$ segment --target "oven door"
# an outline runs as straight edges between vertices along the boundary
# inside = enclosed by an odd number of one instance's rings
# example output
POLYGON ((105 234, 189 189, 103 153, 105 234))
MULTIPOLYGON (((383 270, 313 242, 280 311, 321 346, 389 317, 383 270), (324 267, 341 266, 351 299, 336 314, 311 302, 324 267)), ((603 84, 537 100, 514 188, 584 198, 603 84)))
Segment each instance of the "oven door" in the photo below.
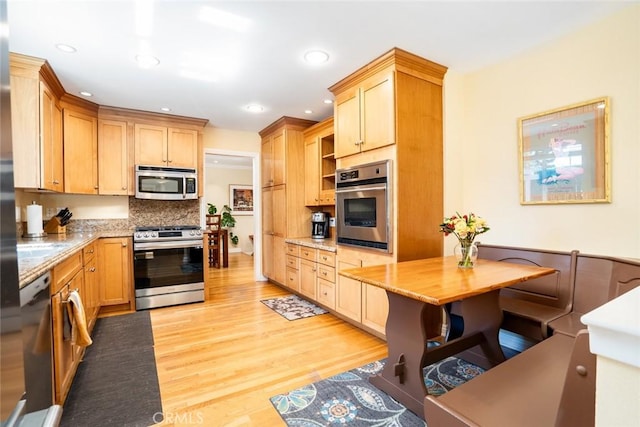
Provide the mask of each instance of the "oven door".
POLYGON ((337 227, 337 242, 341 244, 379 249, 387 252, 391 251, 389 223, 388 200, 387 184, 374 184, 349 186, 336 189, 337 227))
POLYGON ((202 240, 172 241, 141 243, 134 243, 134 278, 136 298, 136 308, 140 309, 184 303, 202 301, 204 292, 203 253, 202 240))

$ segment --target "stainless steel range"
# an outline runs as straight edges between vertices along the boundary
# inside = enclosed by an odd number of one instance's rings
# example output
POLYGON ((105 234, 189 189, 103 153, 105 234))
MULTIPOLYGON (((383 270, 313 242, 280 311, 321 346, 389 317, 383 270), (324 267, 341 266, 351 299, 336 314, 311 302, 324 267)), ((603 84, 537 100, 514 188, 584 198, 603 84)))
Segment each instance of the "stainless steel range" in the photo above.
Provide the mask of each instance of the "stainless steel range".
POLYGON ((172 227, 136 227, 134 235, 134 266, 136 305, 136 309, 139 310, 204 301, 203 248, 203 237, 202 230, 197 226, 176 226, 172 227))

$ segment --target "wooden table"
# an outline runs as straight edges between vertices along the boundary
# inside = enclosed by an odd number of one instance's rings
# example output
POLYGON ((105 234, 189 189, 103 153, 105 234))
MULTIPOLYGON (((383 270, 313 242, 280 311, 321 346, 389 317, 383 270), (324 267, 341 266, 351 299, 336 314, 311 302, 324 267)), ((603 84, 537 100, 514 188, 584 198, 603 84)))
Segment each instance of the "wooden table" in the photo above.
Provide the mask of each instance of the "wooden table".
POLYGON ((371 383, 393 397, 420 417, 424 417, 423 402, 427 392, 423 377, 423 368, 450 356, 463 352, 464 359, 487 369, 505 360, 498 339, 498 335, 502 317, 498 296, 501 288, 533 278, 553 273, 554 269, 478 259, 473 269, 459 269, 455 257, 438 257, 428 259, 343 270, 339 274, 352 279, 385 289, 389 300, 389 312, 386 325, 386 334, 388 349, 388 359, 381 373, 370 378, 371 383), (455 301, 464 322, 464 329, 461 336, 436 347, 427 348, 427 340, 441 334, 433 325, 439 325, 442 317, 442 306, 455 301))

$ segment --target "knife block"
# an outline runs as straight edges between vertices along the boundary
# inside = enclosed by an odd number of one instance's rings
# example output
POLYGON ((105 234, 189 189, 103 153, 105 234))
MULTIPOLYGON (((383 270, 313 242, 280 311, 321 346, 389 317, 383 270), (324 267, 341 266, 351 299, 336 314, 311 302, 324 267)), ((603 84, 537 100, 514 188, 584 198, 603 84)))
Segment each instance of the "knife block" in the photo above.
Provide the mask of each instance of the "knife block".
POLYGON ((66 226, 64 226, 60 225, 60 219, 57 217, 52 217, 46 224, 44 228, 44 231, 50 234, 66 234, 66 226))

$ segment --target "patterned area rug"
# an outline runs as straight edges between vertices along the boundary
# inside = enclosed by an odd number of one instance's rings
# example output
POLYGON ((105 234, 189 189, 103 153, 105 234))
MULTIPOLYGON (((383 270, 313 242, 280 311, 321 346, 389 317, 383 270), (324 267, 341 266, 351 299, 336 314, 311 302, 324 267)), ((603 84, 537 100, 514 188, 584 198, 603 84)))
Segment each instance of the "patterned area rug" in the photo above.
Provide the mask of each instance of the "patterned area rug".
POLYGON ((289 296, 261 300, 262 303, 284 317, 288 320, 295 320, 327 313, 329 312, 295 295, 291 295, 289 296))
MULTIPOLYGON (((368 382, 368 377, 381 371, 385 363, 383 359, 292 391, 288 393, 271 397, 270 401, 288 426, 303 426, 308 427, 340 425, 363 427, 373 426, 412 427, 416 426, 425 427, 425 422, 394 399, 368 382)), ((455 357, 451 357, 424 368, 425 383, 430 394, 440 395, 484 372, 482 368, 455 357)))

